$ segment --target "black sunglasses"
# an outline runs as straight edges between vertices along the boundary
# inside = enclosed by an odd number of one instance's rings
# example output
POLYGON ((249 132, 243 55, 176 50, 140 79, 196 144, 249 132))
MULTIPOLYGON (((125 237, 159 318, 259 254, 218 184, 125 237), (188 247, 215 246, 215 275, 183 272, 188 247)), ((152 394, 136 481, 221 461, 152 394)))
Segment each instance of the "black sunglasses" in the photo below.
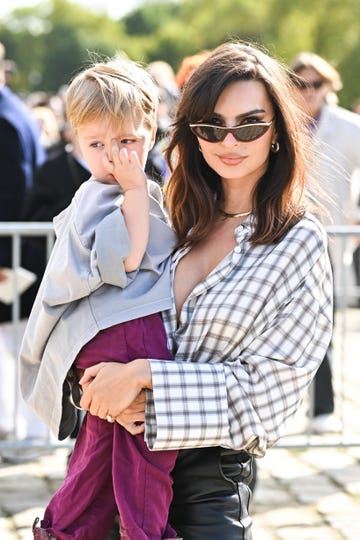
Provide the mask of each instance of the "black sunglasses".
POLYGON ((204 124, 200 123, 196 124, 189 124, 191 131, 198 137, 208 142, 214 143, 223 141, 228 133, 231 133, 238 142, 251 142, 263 136, 269 129, 273 121, 273 120, 266 122, 257 122, 230 127, 221 126, 209 124, 204 124))
POLYGON ((310 82, 308 82, 303 80, 299 80, 298 83, 298 87, 301 89, 299 90, 304 90, 310 88, 312 88, 316 90, 320 89, 325 83, 326 82, 320 79, 310 82))

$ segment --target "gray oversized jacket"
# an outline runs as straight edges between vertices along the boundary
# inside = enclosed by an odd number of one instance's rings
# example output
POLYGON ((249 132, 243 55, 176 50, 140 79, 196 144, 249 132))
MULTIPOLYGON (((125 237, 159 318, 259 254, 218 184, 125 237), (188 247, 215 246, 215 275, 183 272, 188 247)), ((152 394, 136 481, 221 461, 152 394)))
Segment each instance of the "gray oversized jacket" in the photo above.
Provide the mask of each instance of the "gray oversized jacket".
POLYGON ((27 324, 20 351, 21 377, 21 389, 25 400, 49 428, 52 433, 61 440, 71 434, 76 418, 75 409, 68 399, 68 386, 65 381, 68 372, 81 348, 102 329, 169 308, 171 304, 170 271, 170 256, 175 243, 175 236, 167 223, 162 204, 162 195, 158 185, 149 180, 150 208, 150 232, 148 245, 139 270, 126 274, 123 262, 129 252, 130 244, 121 207, 121 191, 118 185, 102 184, 92 177, 80 187, 69 206, 54 219, 56 240, 40 287, 27 324))

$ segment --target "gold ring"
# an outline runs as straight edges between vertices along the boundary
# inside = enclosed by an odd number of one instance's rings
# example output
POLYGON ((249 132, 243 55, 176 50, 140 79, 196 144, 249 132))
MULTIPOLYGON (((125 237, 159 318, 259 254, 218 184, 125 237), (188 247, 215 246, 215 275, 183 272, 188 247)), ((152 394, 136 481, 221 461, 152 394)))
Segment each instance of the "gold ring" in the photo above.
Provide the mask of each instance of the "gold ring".
POLYGON ((114 419, 109 413, 106 417, 106 420, 110 423, 114 423, 115 420, 114 419))

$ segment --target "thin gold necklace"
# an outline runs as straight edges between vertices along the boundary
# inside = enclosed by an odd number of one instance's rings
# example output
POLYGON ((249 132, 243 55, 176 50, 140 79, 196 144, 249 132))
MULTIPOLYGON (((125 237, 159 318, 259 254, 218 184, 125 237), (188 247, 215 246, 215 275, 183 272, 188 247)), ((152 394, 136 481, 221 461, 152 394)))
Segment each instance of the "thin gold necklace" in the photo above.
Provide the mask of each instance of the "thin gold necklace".
POLYGON ((245 217, 251 214, 252 212, 252 210, 246 212, 234 213, 228 213, 221 209, 219 209, 219 212, 225 217, 232 218, 245 217))

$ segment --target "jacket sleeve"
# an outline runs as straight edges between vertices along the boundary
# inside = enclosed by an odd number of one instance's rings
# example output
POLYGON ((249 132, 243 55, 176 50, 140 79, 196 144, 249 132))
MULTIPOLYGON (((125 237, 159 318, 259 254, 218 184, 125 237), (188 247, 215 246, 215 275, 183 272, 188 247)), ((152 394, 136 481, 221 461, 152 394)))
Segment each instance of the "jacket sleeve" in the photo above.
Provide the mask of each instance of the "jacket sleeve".
POLYGON ((114 198, 100 198, 96 201, 92 200, 91 191, 89 198, 83 196, 83 189, 79 196, 75 197, 70 205, 53 220, 57 237, 43 280, 43 301, 50 306, 68 303, 75 301, 87 296, 104 284, 109 284, 125 288, 129 280, 124 267, 124 261, 130 249, 130 243, 124 219, 120 207, 114 204, 114 198))

